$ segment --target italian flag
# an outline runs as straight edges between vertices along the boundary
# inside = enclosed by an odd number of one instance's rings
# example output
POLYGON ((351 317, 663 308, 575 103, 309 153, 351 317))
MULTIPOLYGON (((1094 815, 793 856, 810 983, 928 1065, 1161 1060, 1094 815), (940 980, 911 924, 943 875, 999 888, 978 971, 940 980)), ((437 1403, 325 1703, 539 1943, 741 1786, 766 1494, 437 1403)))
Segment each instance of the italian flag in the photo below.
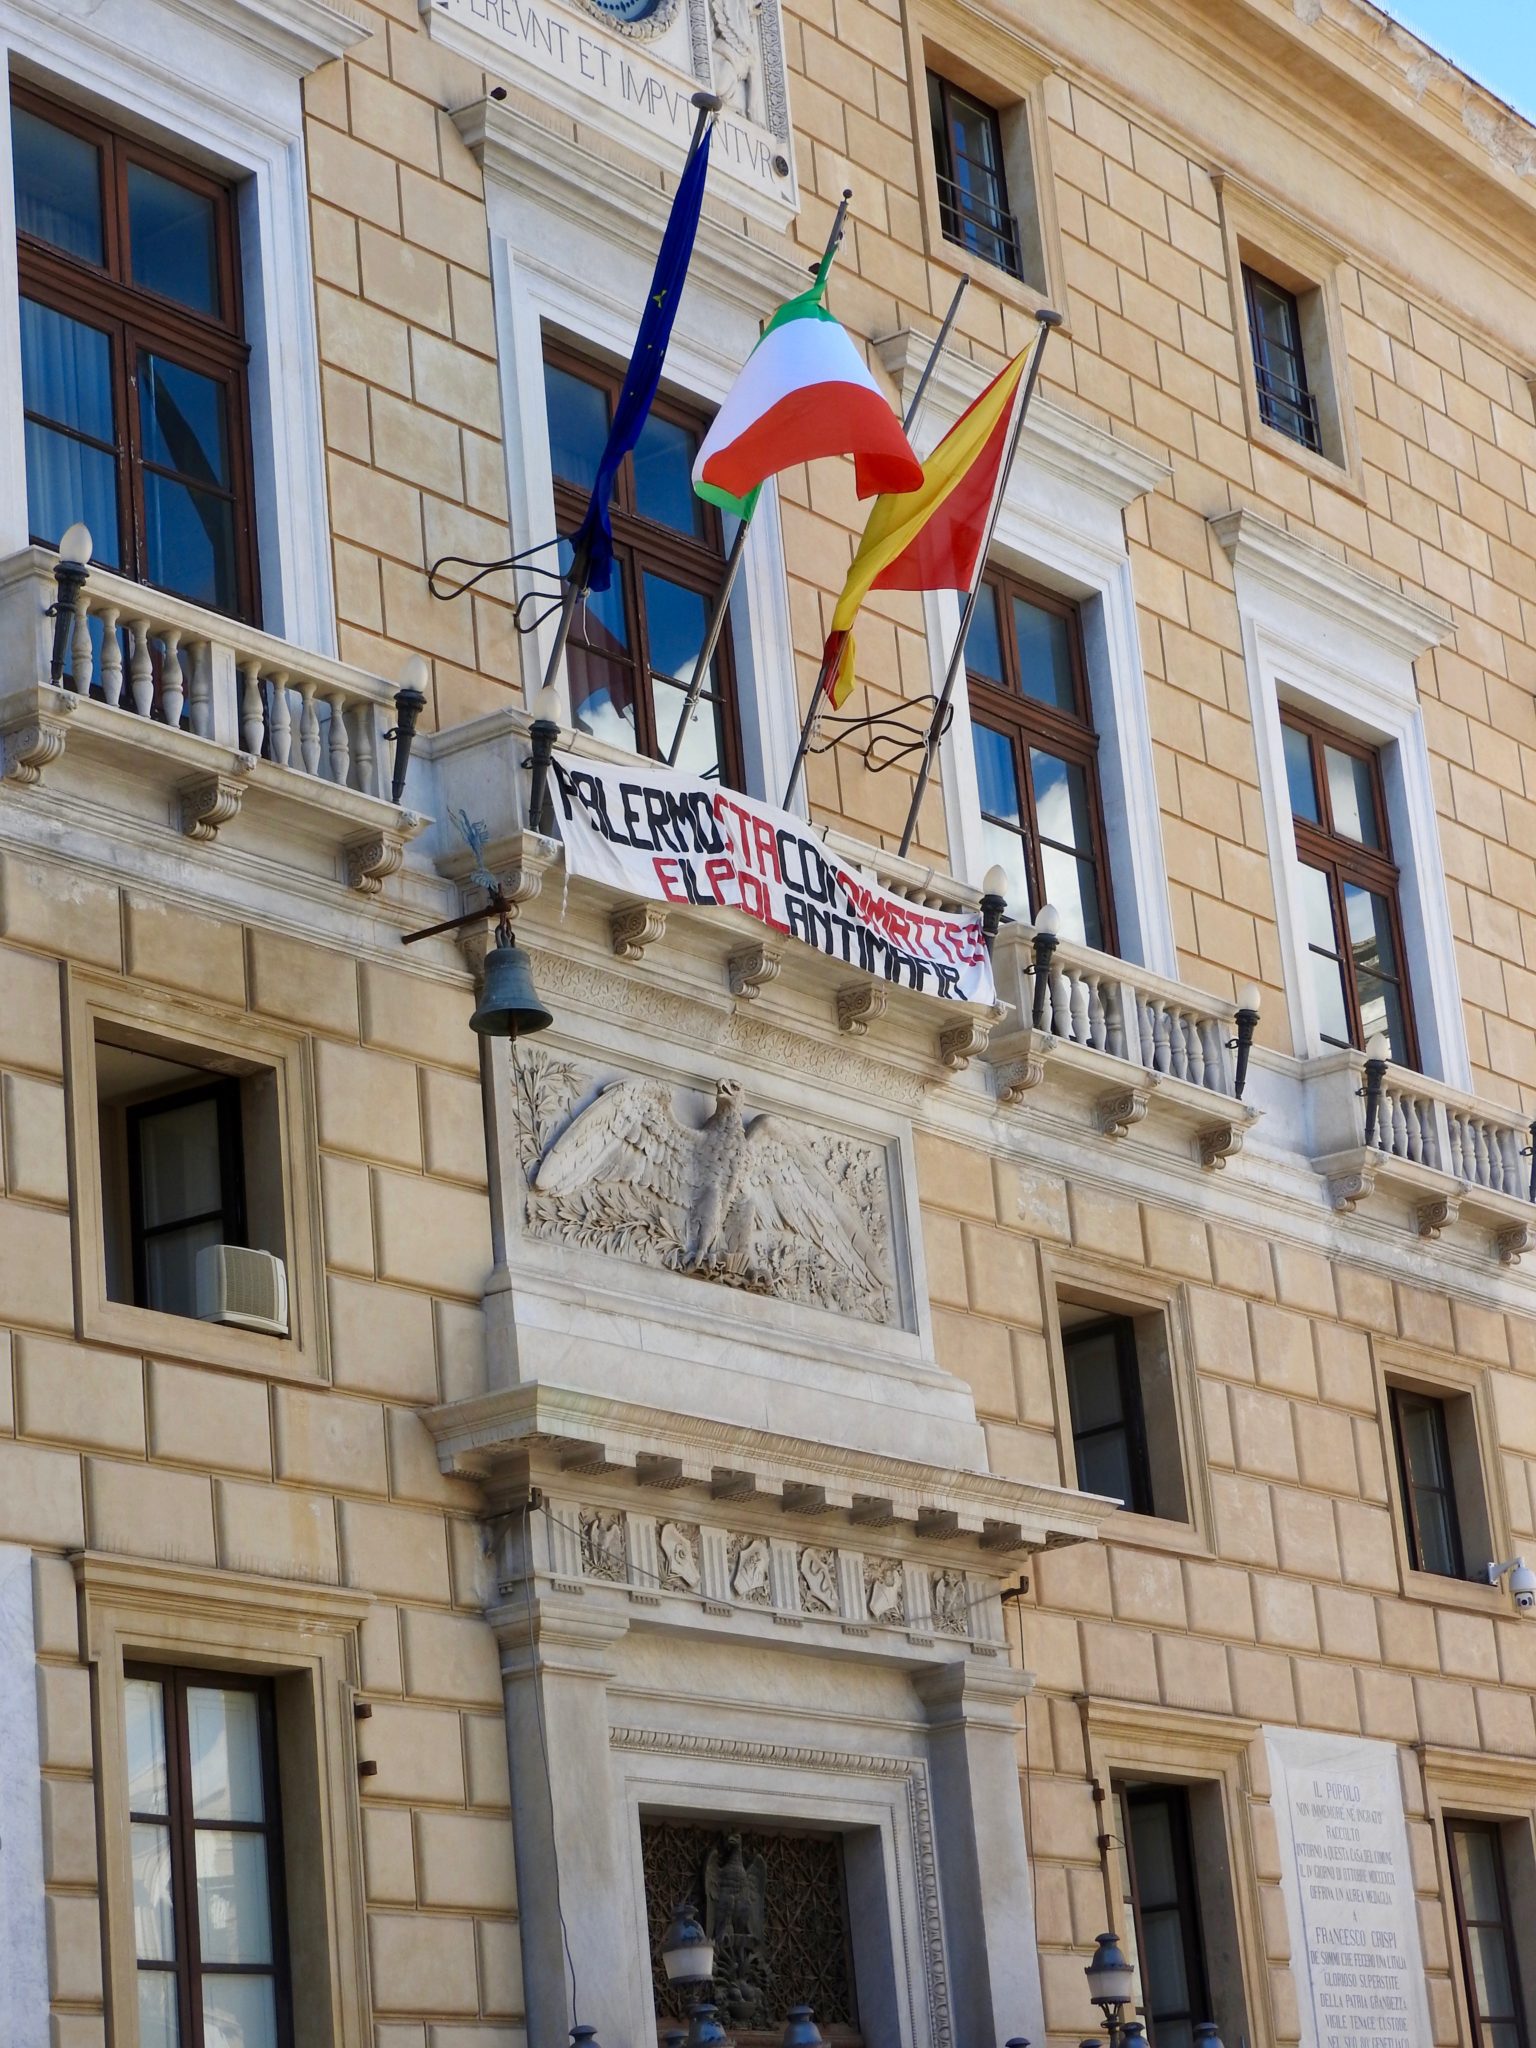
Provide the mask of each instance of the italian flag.
POLYGON ((820 303, 822 281, 782 306, 764 331, 701 445, 692 473, 695 492, 738 517, 750 516, 755 493, 767 477, 817 457, 852 454, 859 497, 916 489, 923 473, 898 419, 845 330, 820 303))

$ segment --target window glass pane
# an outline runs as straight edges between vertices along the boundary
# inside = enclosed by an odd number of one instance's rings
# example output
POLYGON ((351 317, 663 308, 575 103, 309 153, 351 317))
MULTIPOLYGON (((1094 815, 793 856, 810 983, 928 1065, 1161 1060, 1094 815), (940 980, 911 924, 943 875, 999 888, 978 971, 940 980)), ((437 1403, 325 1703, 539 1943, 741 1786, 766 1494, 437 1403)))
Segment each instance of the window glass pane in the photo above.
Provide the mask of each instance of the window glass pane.
POLYGON ((642 577, 646 634, 652 671, 667 676, 686 685, 692 675, 707 623, 707 601, 703 594, 680 585, 649 570, 642 577))
POLYGON ((1061 911, 1061 937, 1102 951, 1104 937, 1099 913, 1094 869, 1090 863, 1043 843, 1040 852, 1045 898, 1061 911))
POLYGON ((1065 1341, 1065 1358, 1073 1426, 1076 1433, 1122 1422, 1123 1410, 1118 1351, 1113 1331, 1105 1331, 1082 1337, 1071 1335, 1065 1341))
POLYGON ((171 1837, 168 1825, 133 1822, 130 1831, 130 1850, 132 1871, 136 1954, 139 1958, 152 1961, 171 1961, 175 1956, 172 1899, 171 1837))
POLYGON ((1461 1576, 1451 1502, 1444 1493, 1416 1490, 1414 1504, 1420 1551, 1419 1568, 1435 1575, 1457 1578, 1461 1576))
POLYGON ((115 462, 109 453, 29 420, 25 424, 25 439, 29 533, 44 545, 56 545, 71 522, 83 519, 92 534, 93 559, 111 569, 119 566, 115 462))
POLYGON ((1313 950, 1309 956, 1320 1037, 1326 1042, 1340 1047, 1350 1045, 1350 1035, 1342 972, 1338 962, 1313 950))
POLYGON ((604 390, 562 368, 546 363, 543 369, 553 475, 586 490, 591 489, 609 428, 608 399, 604 390))
POLYGON ((18 230, 54 245, 68 254, 99 265, 104 261, 99 150, 94 144, 21 107, 12 106, 13 161, 18 230))
POLYGON ((1132 1847, 1138 1889, 1144 1906, 1156 1907, 1177 1900, 1179 1889, 1171 1816, 1168 1806, 1162 1799, 1133 1802, 1131 1806, 1132 1847))
MULTIPOLYGON (((634 672, 627 653, 631 645, 623 565, 618 563, 608 591, 590 593, 575 613, 567 654, 574 726, 611 745, 632 753, 637 749, 634 672)), ((560 554, 562 572, 570 567, 570 545, 562 543, 560 554)))
POLYGON ((148 1228, 219 1210, 223 1206, 218 1106, 212 1097, 143 1115, 138 1122, 142 1219, 148 1228))
MULTIPOLYGON (((677 762, 677 771, 712 780, 721 779, 723 744, 718 701, 707 692, 701 695, 691 717, 677 762)), ((659 758, 665 761, 670 753, 687 692, 662 680, 653 680, 654 704, 659 758)))
POLYGON ((138 1975, 139 2048, 179 2048, 177 1981, 174 1973, 168 1970, 139 1970, 138 1975))
POLYGON ((188 1687, 187 1715, 194 1816, 200 1820, 261 1821, 264 1817, 261 1758, 260 1705, 254 1692, 233 1688, 188 1687))
POLYGON ((271 1976, 247 1976, 219 1973, 202 1977, 202 1998, 204 2014, 204 2048, 276 2048, 277 2039, 274 1984, 271 1976))
POLYGON ((1001 687, 1005 681, 998 621, 999 594, 995 586, 989 583, 982 586, 967 634, 964 663, 969 671, 1001 687))
POLYGON ((242 1963, 263 1964, 271 1962, 271 1932, 265 1836, 260 1833, 199 1828, 195 1835, 199 1929, 202 1960, 206 1964, 242 1963))
MULTIPOLYGON (((1142 1961, 1149 2002, 1154 2013, 1160 2010, 1173 2012, 1188 2011, 1190 1999, 1179 1910, 1142 1913, 1143 1946, 1142 1961)), ((1156 2029, 1160 2048, 1165 2036, 1165 2029, 1160 2023, 1156 2029)), ((1138 1878, 1140 1873, 1140 1835, 1138 1831, 1138 1878)))
POLYGON ((1021 813, 1014 750, 1009 738, 998 730, 973 720, 972 733, 980 810, 988 817, 1014 824, 1020 823, 1021 813))
POLYGON ((1515 2005, 1508 1953, 1502 1928, 1472 1926, 1466 1931, 1479 2014, 1488 2019, 1507 2019, 1513 2017, 1515 2005))
POLYGON ((236 572, 233 505, 229 500, 145 470, 146 565, 149 582, 213 609, 229 613, 238 603, 236 572))
POLYGON ((1379 849, 1381 843, 1370 763, 1325 743, 1323 751, 1333 826, 1336 833, 1369 847, 1379 849))
POLYGON ((1339 950, 1338 939, 1335 931, 1332 899, 1326 873, 1303 863, 1300 867, 1300 893, 1308 943, 1312 948, 1335 955, 1339 950))
POLYGON ((107 334, 29 298, 21 299, 23 400, 26 411, 110 445, 114 443, 114 410, 109 342, 107 334))
POLYGON ((1087 773, 1081 764, 1032 748, 1030 758, 1038 828, 1042 838, 1087 854, 1092 848, 1087 773))
POLYGON ((633 457, 637 509, 643 516, 695 537, 702 537, 704 530, 704 505, 692 489, 691 472, 698 445, 698 435, 688 427, 659 418, 653 412, 644 423, 633 457))
POLYGON ((1282 730, 1285 764, 1291 807, 1295 817, 1314 824, 1320 823, 1320 810, 1314 776, 1310 743, 1307 735, 1287 724, 1282 724, 1282 730))
POLYGON ((1438 1403, 1415 1399, 1399 1401, 1399 1417, 1405 1461, 1411 1481, 1417 1486, 1436 1488, 1447 1486, 1449 1478, 1444 1462, 1444 1422, 1438 1403))
POLYGON ((157 1680, 127 1679, 124 1692, 128 1778, 129 1811, 163 1815, 168 1812, 162 1686, 157 1680))
POLYGON ((1462 1827, 1452 1831, 1462 1903, 1468 1919, 1474 1921, 1497 1921, 1502 1915, 1494 1841, 1485 1829, 1462 1827))
POLYGON ((217 1219, 157 1234, 145 1240, 146 1305, 174 1315, 194 1316, 196 1312, 196 1267, 198 1254, 207 1247, 227 1241, 222 1221, 217 1219))
POLYGON ((984 868, 999 865, 1008 877, 1006 897, 1009 908, 1017 915, 1028 917, 1031 911, 1027 865, 1024 844, 1019 834, 991 821, 983 820, 981 830, 984 868))
POLYGON ((230 482, 226 389, 221 382, 146 351, 140 358, 140 401, 144 459, 175 471, 195 484, 227 489, 230 482))
POLYGON ((132 276, 137 285, 174 299, 195 310, 217 316, 220 310, 216 262, 215 211, 212 199, 145 166, 129 162, 127 181, 132 276))
POLYGON ((1015 593, 1012 605, 1013 628, 1018 652, 1021 686, 1025 694, 1068 712, 1077 712, 1077 702, 1072 666, 1068 622, 1063 616, 1034 605, 1015 593))
POLYGON ((1078 1484, 1081 1490, 1105 1496, 1128 1508, 1133 1504, 1134 1493, 1129 1445, 1124 1431, 1115 1430, 1078 1439, 1074 1445, 1078 1484))

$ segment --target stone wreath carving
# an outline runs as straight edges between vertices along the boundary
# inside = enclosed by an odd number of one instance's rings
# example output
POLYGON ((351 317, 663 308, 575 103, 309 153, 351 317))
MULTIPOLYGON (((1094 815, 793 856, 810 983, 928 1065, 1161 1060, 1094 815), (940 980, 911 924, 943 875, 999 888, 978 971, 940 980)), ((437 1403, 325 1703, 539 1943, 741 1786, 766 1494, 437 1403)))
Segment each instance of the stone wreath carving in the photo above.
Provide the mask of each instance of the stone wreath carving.
POLYGON ((672 1087, 656 1080, 614 1081, 566 1123, 566 1114, 585 1089, 568 1062, 522 1068, 517 1077, 519 1139, 528 1186, 525 1215, 528 1233, 883 1324, 896 1320, 897 1291, 890 1245, 888 1170, 882 1149, 770 1115, 744 1118, 740 1082, 718 1081, 713 1111, 698 1128, 677 1117, 672 1087))

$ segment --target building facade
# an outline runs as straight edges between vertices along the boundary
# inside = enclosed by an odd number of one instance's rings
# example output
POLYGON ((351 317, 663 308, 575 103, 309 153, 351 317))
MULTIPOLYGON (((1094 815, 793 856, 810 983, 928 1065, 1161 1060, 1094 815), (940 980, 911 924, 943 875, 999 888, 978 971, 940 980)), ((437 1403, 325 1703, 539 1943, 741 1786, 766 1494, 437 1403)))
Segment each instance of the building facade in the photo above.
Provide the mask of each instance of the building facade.
MULTIPOLYGON (((1227 2048, 1531 2048, 1536 2026, 1536 1616, 1517 1604, 1536 1556, 1536 1006, 1535 134, 1366 0, 889 0, 109 0, 70 10, 0 0, 0 745, 0 2043, 32 2048, 557 2048, 579 2023, 632 2048, 687 2020, 657 1961, 675 1904, 690 1895, 716 1940, 715 2001, 745 2048, 808 2000, 830 2040, 872 2048, 1069 2047, 1097 2025, 1083 1973, 1102 1928, 1119 1932, 1154 2048, 1214 2021, 1227 2048), (828 298, 898 410, 910 405, 958 280, 970 280, 911 431, 921 453, 1059 309, 1000 515, 953 712, 906 856, 915 753, 959 628, 958 597, 878 594, 860 622, 860 693, 806 764, 804 810, 830 855, 918 904, 973 911, 994 865, 1008 892, 991 1009, 891 987, 728 913, 644 902, 571 874, 529 808, 530 713, 555 641, 556 539, 580 517, 702 87, 721 95, 704 217, 654 413, 615 491, 616 583, 582 609, 557 674, 564 749, 597 761, 666 754, 732 533, 686 482, 707 420, 852 194, 828 298), (469 1030, 484 962, 483 874, 503 888, 553 1027, 510 1045, 469 1030)), ((786 472, 765 492, 682 765, 776 803, 864 509, 843 460, 786 472)))

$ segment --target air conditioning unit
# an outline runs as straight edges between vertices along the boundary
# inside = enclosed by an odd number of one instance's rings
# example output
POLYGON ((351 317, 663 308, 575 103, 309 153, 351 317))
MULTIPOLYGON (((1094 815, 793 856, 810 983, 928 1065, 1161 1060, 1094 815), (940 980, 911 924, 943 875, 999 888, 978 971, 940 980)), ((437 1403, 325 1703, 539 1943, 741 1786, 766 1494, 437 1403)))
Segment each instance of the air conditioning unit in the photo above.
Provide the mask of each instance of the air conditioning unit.
POLYGON ((197 1318, 277 1335, 288 1334, 288 1293, 286 1272, 282 1260, 267 1252, 229 1245, 208 1246, 198 1253, 196 1267, 197 1318))

